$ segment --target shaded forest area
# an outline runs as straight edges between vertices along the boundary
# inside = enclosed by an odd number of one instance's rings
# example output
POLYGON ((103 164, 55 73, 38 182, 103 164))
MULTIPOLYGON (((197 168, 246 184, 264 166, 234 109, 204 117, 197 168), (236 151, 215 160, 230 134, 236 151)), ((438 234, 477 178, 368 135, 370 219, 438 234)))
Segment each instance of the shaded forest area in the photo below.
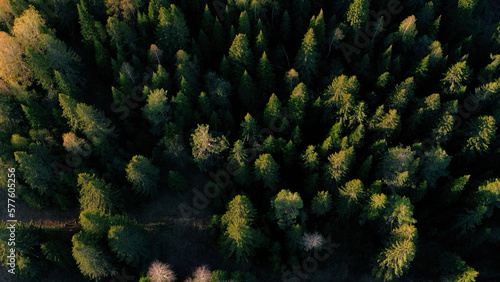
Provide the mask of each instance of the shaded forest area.
POLYGON ((0 250, 3 280, 38 281, 442 281, 500 281, 500 140, 498 133, 500 114, 500 7, 495 0, 344 0, 336 1, 284 0, 171 1, 165 0, 0 0, 0 180, 2 208, 8 197, 16 198, 15 266, 9 266, 10 251, 7 207, 1 209, 0 250), (15 195, 9 190, 11 178, 15 178, 15 195), (14 268, 16 275, 5 272, 14 268))

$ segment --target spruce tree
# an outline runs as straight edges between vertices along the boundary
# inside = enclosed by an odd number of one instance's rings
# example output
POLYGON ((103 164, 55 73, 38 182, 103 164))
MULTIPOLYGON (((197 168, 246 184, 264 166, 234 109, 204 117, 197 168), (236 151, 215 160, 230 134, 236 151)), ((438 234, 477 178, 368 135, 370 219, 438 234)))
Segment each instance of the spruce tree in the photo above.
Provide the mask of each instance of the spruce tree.
POLYGON ((278 221, 278 226, 283 230, 290 226, 294 224, 296 219, 299 214, 299 210, 303 208, 303 202, 298 192, 293 193, 286 189, 282 189, 271 201, 271 203, 274 209, 275 217, 278 221))
POLYGON ((294 122, 299 125, 303 124, 304 120, 307 103, 309 99, 308 91, 306 85, 301 83, 296 86, 291 95, 289 99, 288 104, 287 110, 288 114, 292 116, 294 122))
POLYGON ((273 68, 267 57, 267 56, 266 52, 263 52, 258 64, 257 71, 257 80, 260 87, 265 97, 270 94, 270 92, 274 90, 275 86, 275 75, 273 71, 273 68))
POLYGON ((255 176, 256 180, 263 182, 263 186, 273 191, 276 189, 276 185, 280 182, 279 173, 279 166, 270 154, 261 154, 255 162, 254 166, 255 176))
POLYGON ((309 85, 313 79, 317 75, 319 60, 319 53, 317 49, 317 43, 314 31, 311 27, 305 35, 301 46, 295 59, 294 67, 298 72, 302 80, 305 84, 309 85))
POLYGON ((158 187, 158 183, 160 176, 159 174, 160 170, 153 165, 149 159, 145 157, 140 155, 136 155, 131 159, 130 163, 126 166, 127 179, 132 185, 133 190, 138 194, 144 196, 153 196, 157 191, 158 187))

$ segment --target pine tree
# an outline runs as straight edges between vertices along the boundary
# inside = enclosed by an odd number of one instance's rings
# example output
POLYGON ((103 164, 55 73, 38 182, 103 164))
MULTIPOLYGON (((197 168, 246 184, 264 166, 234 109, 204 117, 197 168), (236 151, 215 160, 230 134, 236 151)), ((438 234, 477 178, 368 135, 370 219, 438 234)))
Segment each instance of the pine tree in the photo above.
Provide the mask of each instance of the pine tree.
POLYGON ((446 151, 439 147, 436 147, 428 151, 424 152, 424 155, 421 160, 420 170, 420 174, 421 178, 428 182, 429 187, 435 187, 436 181, 441 177, 449 175, 447 169, 451 161, 451 157, 447 155, 446 151))
POLYGON ((317 43, 314 32, 311 27, 305 35, 301 46, 295 59, 294 69, 296 69, 299 73, 303 82, 306 84, 310 84, 313 78, 317 75, 317 71, 319 62, 319 53, 317 49, 317 43))
POLYGON ((479 116, 468 122, 465 130, 468 138, 464 147, 463 148, 463 152, 467 154, 468 157, 473 158, 484 153, 488 152, 492 143, 494 142, 496 138, 495 134, 497 130, 496 121, 492 116, 479 116))
POLYGON ((106 42, 106 32, 104 26, 99 22, 95 20, 95 19, 89 12, 84 1, 80 1, 80 4, 77 4, 78 11, 79 17, 79 21, 81 28, 81 33, 83 38, 83 42, 88 46, 93 46, 95 41, 96 42, 102 43, 106 42))
POLYGON ((355 159, 354 150, 355 148, 351 147, 346 150, 342 150, 336 153, 330 155, 328 158, 329 163, 326 166, 325 179, 330 183, 335 183, 342 184, 342 183, 347 175, 353 164, 355 159))
POLYGON ((72 237, 72 245, 73 243, 72 252, 73 256, 82 274, 91 279, 101 279, 110 276, 114 270, 112 263, 111 257, 97 244, 96 240, 92 238, 86 233, 81 231, 72 237))
POLYGON ((362 26, 368 19, 369 9, 369 0, 352 0, 352 1, 349 6, 349 8, 346 15, 347 16, 347 20, 351 26, 352 27, 356 30, 359 30, 362 26))
POLYGON ((255 42, 255 46, 254 50, 255 54, 260 54, 268 51, 268 45, 266 37, 261 29, 260 31, 259 29, 259 33, 256 38, 255 42))
POLYGON ((307 88, 305 84, 300 83, 293 91, 289 99, 288 104, 287 110, 289 115, 293 117, 294 122, 299 125, 303 124, 305 115, 305 111, 309 97, 307 88))
POLYGON ((264 51, 259 61, 259 63, 257 69, 257 80, 262 91, 264 95, 267 95, 273 91, 275 87, 275 75, 273 71, 273 68, 267 57, 266 51, 265 53, 264 51))
POLYGON ((442 144, 446 143, 447 140, 449 140, 453 131, 454 124, 455 120, 453 116, 454 115, 443 115, 439 120, 437 124, 437 127, 433 129, 432 134, 434 140, 439 143, 442 144))
POLYGON ((238 28, 238 33, 240 34, 244 34, 248 36, 250 36, 250 20, 247 12, 246 11, 242 11, 239 17, 238 28))
POLYGON ((95 211, 100 213, 107 214, 115 213, 121 208, 117 197, 118 195, 114 189, 102 179, 95 176, 95 174, 81 173, 78 176, 79 196, 80 194, 79 201, 83 210, 95 211))
POLYGON ((209 7, 208 9, 208 4, 206 4, 204 10, 202 17, 201 25, 201 29, 203 30, 205 34, 209 34, 212 32, 213 28, 214 19, 211 13, 209 7))
POLYGON ((269 100, 264 110, 264 115, 263 120, 265 125, 270 126, 271 126, 271 124, 277 125, 281 125, 282 121, 278 119, 280 119, 282 115, 281 112, 282 108, 281 103, 277 96, 273 93, 269 99, 269 100))
POLYGON ((158 183, 160 176, 159 174, 160 170, 153 165, 149 159, 143 156, 137 155, 131 159, 130 163, 126 166, 127 179, 132 185, 132 189, 138 194, 145 196, 153 196, 157 191, 158 187, 158 183))
POLYGON ((248 225, 244 223, 242 223, 242 219, 238 218, 229 224, 223 236, 221 237, 220 242, 221 249, 224 253, 226 257, 234 257, 236 262, 237 263, 244 262, 248 262, 248 258, 249 258, 255 254, 255 250, 259 245, 259 233, 257 229, 254 229, 248 225))
POLYGON ((340 216, 340 217, 344 217, 348 218, 352 217, 355 213, 361 207, 360 200, 362 200, 364 196, 364 187, 362 182, 358 179, 354 179, 346 183, 343 187, 339 188, 339 195, 337 207, 337 210, 340 216))
POLYGON ((396 109, 391 109, 386 113, 384 113, 384 105, 382 105, 377 108, 375 113, 373 115, 368 124, 368 128, 377 132, 381 135, 386 138, 393 137, 399 132, 400 128, 400 116, 396 109))
POLYGON ((400 146, 396 147, 390 148, 385 155, 384 155, 380 165, 380 173, 385 184, 386 184, 392 189, 402 189, 410 186, 415 183, 415 175, 418 164, 418 160, 415 159, 415 152, 409 147, 404 148, 400 146))
POLYGON ((30 186, 33 190, 37 191, 40 195, 53 196, 59 185, 56 180, 57 179, 52 168, 52 163, 55 159, 46 148, 39 144, 33 143, 29 147, 29 152, 21 151, 14 152, 14 157, 19 165, 19 170, 25 183, 30 186))
POLYGON ((241 33, 236 35, 229 50, 228 58, 235 71, 236 74, 243 73, 243 69, 252 70, 252 55, 250 51, 247 35, 241 33))
POLYGON ((394 109, 401 113, 405 110, 409 102, 413 99, 413 95, 415 90, 415 85, 413 77, 410 77, 396 86, 394 91, 388 99, 388 104, 389 108, 394 109))
POLYGON ((373 275, 385 281, 390 281, 397 278, 402 276, 408 269, 415 256, 416 251, 416 247, 414 242, 410 240, 405 240, 403 241, 396 241, 388 246, 377 258, 378 265, 373 269, 373 275))
POLYGON ((325 35, 326 25, 324 19, 323 12, 322 8, 317 16, 313 16, 310 21, 309 28, 313 28, 315 36, 317 40, 320 51, 326 47, 325 42, 326 40, 325 35))
POLYGON ((168 103, 167 92, 162 89, 157 89, 150 92, 148 96, 147 103, 142 109, 144 117, 150 122, 152 126, 150 130, 153 134, 158 135, 162 133, 166 124, 170 119, 170 106, 168 103))
POLYGON ((264 187, 275 191, 276 186, 280 181, 279 174, 278 169, 279 171, 279 165, 274 161, 273 157, 269 154, 261 154, 255 162, 255 176, 256 180, 263 182, 264 187))
POLYGON ((466 61, 462 61, 455 64, 448 69, 442 81, 442 88, 445 93, 452 95, 456 97, 462 96, 465 93, 467 85, 469 81, 470 76, 472 72, 468 66, 466 61))
POLYGON ((305 151, 301 156, 301 158, 304 163, 303 162, 304 167, 310 171, 312 171, 317 170, 315 169, 319 167, 319 162, 318 153, 315 152, 315 148, 313 145, 309 145, 305 151))
POLYGON ((194 160, 202 170, 210 169, 213 165, 217 163, 221 153, 228 148, 228 142, 225 136, 223 135, 219 137, 213 137, 209 132, 209 125, 198 125, 195 131, 191 136, 191 140, 192 152, 194 160))
POLYGON ((140 226, 134 223, 135 224, 117 225, 110 226, 107 236, 108 243, 110 248, 117 256, 119 260, 123 261, 129 265, 138 266, 143 261, 147 259, 149 255, 148 250, 148 241, 144 239, 146 234, 145 233, 140 226))
POLYGON ((331 196, 328 191, 318 191, 316 195, 313 197, 311 205, 312 213, 318 216, 323 215, 327 213, 331 210, 332 206, 332 200, 331 196))
POLYGON ((416 36, 418 32, 416 24, 417 18, 413 15, 412 15, 403 20, 399 27, 399 30, 397 34, 401 39, 406 48, 410 48, 414 45, 416 36))
POLYGON ((256 211, 249 199, 245 196, 237 195, 228 204, 227 212, 222 216, 221 221, 222 226, 226 231, 220 239, 219 243, 223 251, 226 251, 225 256, 228 257, 234 257, 237 263, 243 262, 247 262, 248 258, 252 256, 259 245, 259 232, 251 227, 256 215, 256 211))
POLYGON ((283 189, 270 201, 273 207, 275 212, 275 216, 278 221, 278 226, 282 229, 284 229, 295 223, 296 218, 299 214, 299 210, 303 208, 303 202, 300 196, 297 192, 293 193, 288 190, 283 189))
POLYGON ((452 253, 444 253, 441 257, 443 271, 440 277, 440 281, 453 281, 468 282, 472 282, 476 281, 476 277, 480 274, 472 266, 467 265, 465 261, 461 259, 461 257, 456 254, 452 253))
POLYGON ((241 103, 246 109, 252 109, 252 113, 255 109, 256 100, 255 93, 255 86, 251 77, 246 70, 245 70, 240 80, 240 82, 238 90, 238 96, 241 103))
POLYGON ((152 83, 151 87, 155 90, 158 89, 169 89, 170 83, 170 76, 163 66, 159 64, 156 72, 154 72, 151 79, 152 83))
POLYGON ((189 40, 189 30, 186 24, 186 21, 182 12, 182 11, 173 4, 171 4, 169 8, 161 7, 159 11, 159 23, 156 29, 156 34, 160 48, 166 51, 168 55, 173 55, 177 50, 186 48, 189 40))
POLYGON ((244 120, 241 124, 242 130, 242 137, 244 142, 247 142, 251 140, 257 136, 257 133, 258 129, 257 124, 254 118, 248 113, 245 116, 244 120))
POLYGON ((366 206, 364 207, 363 218, 371 220, 377 219, 377 218, 381 217, 388 203, 387 197, 385 194, 381 193, 376 193, 371 195, 369 200, 366 206))
POLYGON ((326 110, 325 115, 326 118, 332 118, 334 111, 341 109, 345 105, 351 101, 357 96, 359 89, 359 83, 356 76, 349 77, 344 75, 342 75, 333 79, 332 82, 324 93, 323 95, 323 99, 326 110))

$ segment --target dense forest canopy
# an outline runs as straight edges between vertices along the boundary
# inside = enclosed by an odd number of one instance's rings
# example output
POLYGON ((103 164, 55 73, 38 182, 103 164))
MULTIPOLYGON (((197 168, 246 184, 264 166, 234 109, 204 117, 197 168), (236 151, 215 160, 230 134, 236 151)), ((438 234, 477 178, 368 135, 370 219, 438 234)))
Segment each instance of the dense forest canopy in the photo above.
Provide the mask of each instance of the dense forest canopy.
POLYGON ((216 0, 212 1, 142 0, 0 0, 0 181, 2 206, 15 200, 16 215, 3 208, 0 235, 2 281, 314 281, 500 281, 500 137, 500 5, 495 0, 316 0, 216 0), (15 251, 10 243, 15 235, 15 251))

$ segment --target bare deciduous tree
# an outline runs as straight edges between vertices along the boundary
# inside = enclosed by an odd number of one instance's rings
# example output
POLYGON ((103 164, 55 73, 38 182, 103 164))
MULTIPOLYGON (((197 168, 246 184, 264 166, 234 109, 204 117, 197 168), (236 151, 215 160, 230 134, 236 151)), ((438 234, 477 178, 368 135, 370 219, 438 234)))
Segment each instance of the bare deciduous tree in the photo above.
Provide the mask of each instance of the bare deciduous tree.
POLYGON ((176 276, 171 267, 169 264, 166 264, 156 260, 149 267, 147 275, 150 280, 154 282, 172 282, 176 280, 176 276))

